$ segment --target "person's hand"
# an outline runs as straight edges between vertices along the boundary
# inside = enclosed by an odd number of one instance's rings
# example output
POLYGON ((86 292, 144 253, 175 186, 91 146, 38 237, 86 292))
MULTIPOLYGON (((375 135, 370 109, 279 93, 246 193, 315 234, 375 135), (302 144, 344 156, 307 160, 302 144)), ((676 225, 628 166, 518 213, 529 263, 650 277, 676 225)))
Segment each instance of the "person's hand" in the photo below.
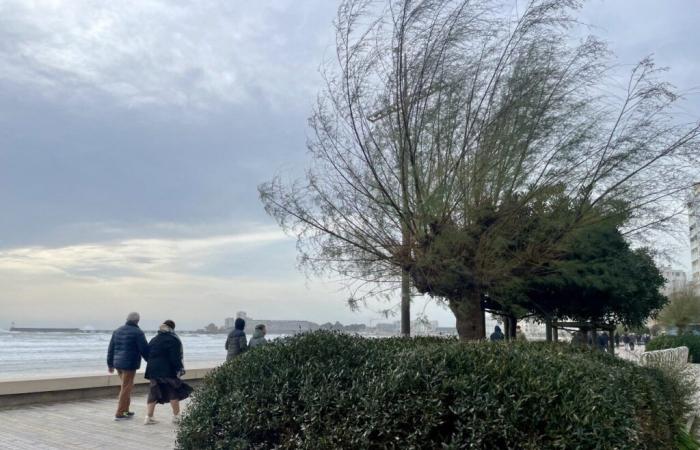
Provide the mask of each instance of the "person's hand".
POLYGON ((110 367, 109 366, 108 371, 111 375, 112 374, 114 373, 114 368, 110 367))

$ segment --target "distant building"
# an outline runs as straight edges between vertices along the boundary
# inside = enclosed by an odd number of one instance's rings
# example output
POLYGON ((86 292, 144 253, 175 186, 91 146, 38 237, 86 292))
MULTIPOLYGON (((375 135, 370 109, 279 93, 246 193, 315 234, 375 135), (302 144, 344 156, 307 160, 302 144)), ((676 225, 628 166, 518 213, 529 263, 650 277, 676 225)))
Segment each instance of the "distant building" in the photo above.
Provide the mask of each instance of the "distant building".
POLYGON ((378 323, 374 326, 376 331, 382 333, 389 333, 394 334, 400 332, 400 321, 396 321, 392 323, 378 323))
MULTIPOLYGON (((245 330, 250 333, 259 324, 265 325, 269 334, 293 334, 301 332, 319 330, 319 325, 309 321, 287 320, 272 320, 254 319, 246 314, 244 311, 238 311, 235 316, 246 321, 245 330)), ((228 330, 234 328, 235 318, 225 318, 225 328, 228 330)))
POLYGON ((662 288, 661 291, 664 295, 669 296, 676 292, 686 289, 688 284, 687 275, 685 271, 678 269, 673 269, 670 267, 664 267, 661 271, 664 278, 665 278, 666 282, 662 288))
POLYGON ((692 282, 697 292, 700 294, 700 183, 696 183, 693 188, 689 197, 688 205, 689 219, 689 234, 691 250, 692 282))

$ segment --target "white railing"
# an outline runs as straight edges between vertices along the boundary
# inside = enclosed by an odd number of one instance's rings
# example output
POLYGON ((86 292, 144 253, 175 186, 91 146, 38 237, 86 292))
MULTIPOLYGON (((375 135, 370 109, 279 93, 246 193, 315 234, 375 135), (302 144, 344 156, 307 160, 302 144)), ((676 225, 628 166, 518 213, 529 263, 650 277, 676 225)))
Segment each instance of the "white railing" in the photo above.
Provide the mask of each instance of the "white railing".
POLYGON ((683 369, 688 364, 689 350, 686 346, 645 352, 641 354, 639 361, 642 366, 665 368, 683 369))
MULTIPOLYGON (((691 365, 688 364, 689 350, 686 346, 681 347, 645 352, 640 355, 639 362, 642 366, 659 368, 670 376, 677 377, 685 382, 696 383, 697 376, 692 371, 691 365)), ((689 433, 694 427, 694 423, 700 415, 700 400, 696 387, 696 392, 692 401, 695 406, 694 411, 690 413, 686 423, 686 429, 689 433)))

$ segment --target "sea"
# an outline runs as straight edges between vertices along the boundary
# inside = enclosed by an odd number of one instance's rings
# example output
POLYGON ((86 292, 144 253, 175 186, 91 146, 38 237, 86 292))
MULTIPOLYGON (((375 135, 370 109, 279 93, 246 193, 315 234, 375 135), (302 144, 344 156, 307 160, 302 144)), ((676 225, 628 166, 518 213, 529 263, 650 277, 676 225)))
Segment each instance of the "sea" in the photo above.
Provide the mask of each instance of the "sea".
MULTIPOLYGON (((107 349, 111 336, 111 332, 10 332, 0 330, 0 381, 96 375, 107 373, 106 358, 107 349)), ((178 334, 183 344, 185 367, 191 369, 217 366, 224 363, 226 355, 225 344, 226 334, 200 334, 187 332, 178 334)), ((154 336, 156 332, 145 332, 148 340, 154 336)), ((277 335, 267 335, 269 340, 281 337, 277 335)), ((142 372, 146 363, 142 363, 142 372)))

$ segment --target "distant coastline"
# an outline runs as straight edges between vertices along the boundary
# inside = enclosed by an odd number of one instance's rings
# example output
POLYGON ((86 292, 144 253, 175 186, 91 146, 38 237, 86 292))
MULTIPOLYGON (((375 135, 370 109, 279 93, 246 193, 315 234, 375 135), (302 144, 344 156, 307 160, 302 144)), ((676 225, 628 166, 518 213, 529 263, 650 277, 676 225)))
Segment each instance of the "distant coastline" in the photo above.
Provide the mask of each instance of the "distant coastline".
POLYGON ((9 330, 11 332, 64 332, 62 333, 69 332, 82 332, 83 330, 76 328, 57 328, 35 327, 16 327, 12 326, 9 330))

